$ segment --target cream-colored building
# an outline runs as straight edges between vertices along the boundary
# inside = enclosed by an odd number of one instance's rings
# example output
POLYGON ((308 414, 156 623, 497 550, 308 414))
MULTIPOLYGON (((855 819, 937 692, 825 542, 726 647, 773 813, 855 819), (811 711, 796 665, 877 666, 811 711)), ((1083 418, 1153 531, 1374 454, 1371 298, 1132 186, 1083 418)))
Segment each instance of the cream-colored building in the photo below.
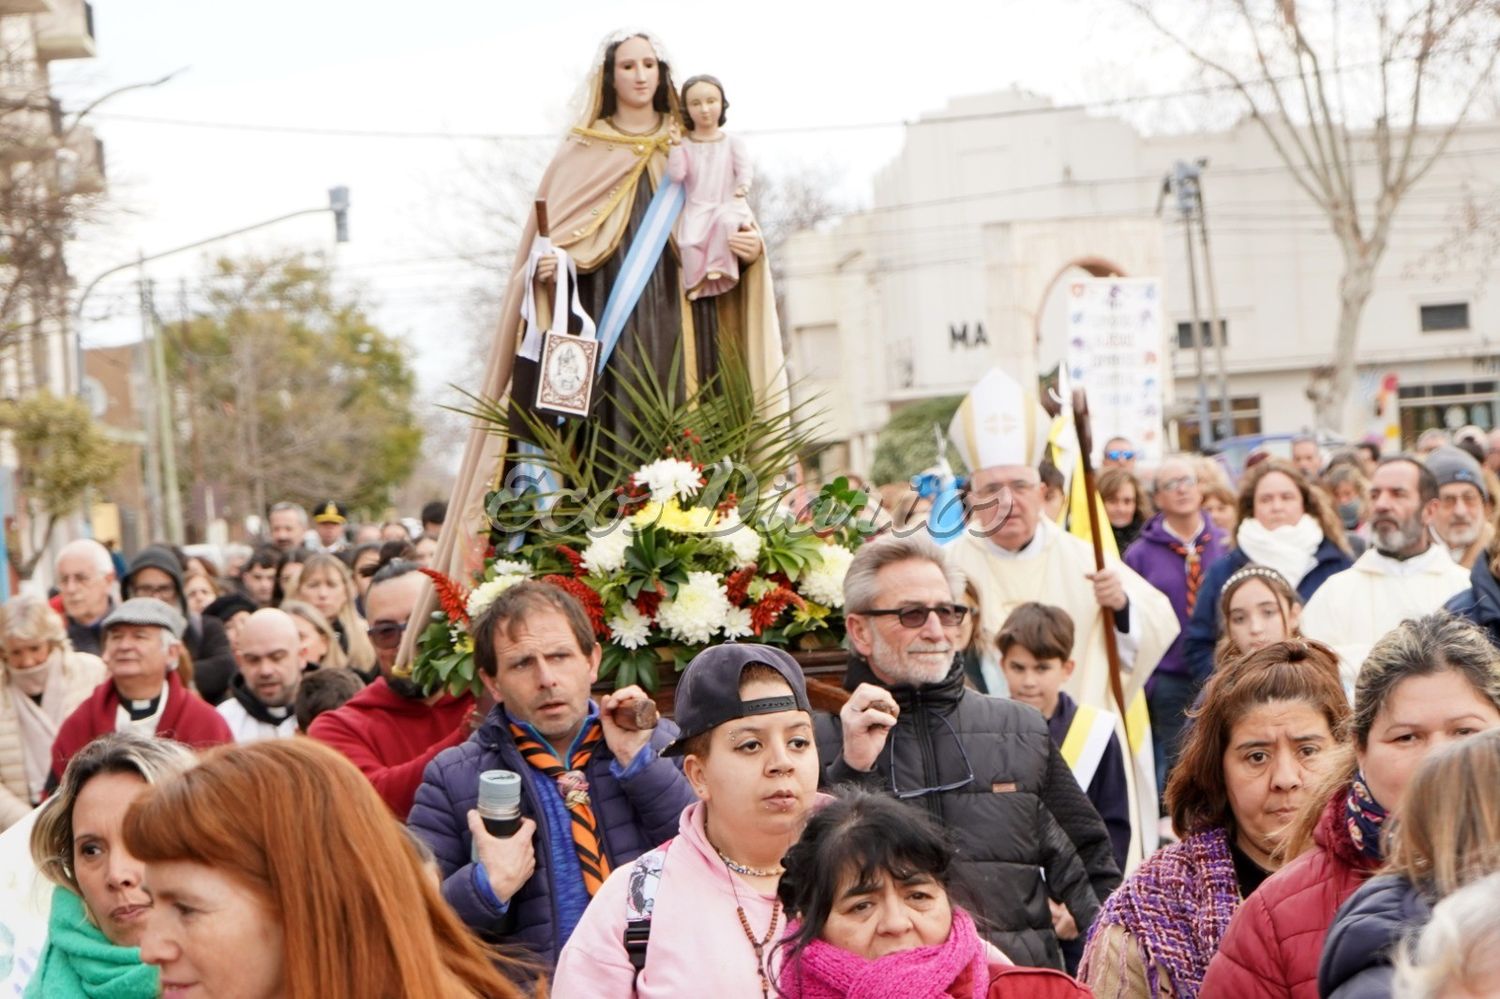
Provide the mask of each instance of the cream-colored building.
MULTIPOLYGON (((871 206, 822 229, 793 235, 779 260, 792 362, 807 391, 823 393, 833 446, 822 470, 868 473, 877 436, 893 412, 912 400, 963 393, 993 364, 1024 357, 1038 336, 1043 368, 1061 361, 1064 320, 1061 288, 1070 264, 1092 257, 1132 276, 1158 276, 1164 283, 1170 412, 1182 447, 1196 442, 1196 380, 1183 227, 1170 193, 1162 203, 1163 180, 1177 161, 1207 160, 1202 179, 1219 310, 1226 324, 1224 355, 1235 433, 1312 430, 1315 371, 1332 360, 1341 254, 1321 215, 1292 180, 1253 121, 1221 133, 1148 139, 1120 119, 1053 107, 1043 98, 1012 91, 959 99, 908 127, 903 150, 875 177, 871 206)), ((1500 302, 1472 259, 1439 267, 1437 250, 1450 238, 1468 196, 1493 195, 1492 178, 1500 173, 1500 122, 1467 125, 1454 139, 1449 154, 1407 197, 1363 319, 1359 351, 1361 393, 1372 397, 1382 374, 1397 373, 1406 442, 1427 425, 1496 425, 1495 395, 1500 379, 1500 302)), ((1208 393, 1218 413, 1215 351, 1207 348, 1208 393)), ((1207 289, 1200 285, 1200 314, 1209 318, 1207 289)))

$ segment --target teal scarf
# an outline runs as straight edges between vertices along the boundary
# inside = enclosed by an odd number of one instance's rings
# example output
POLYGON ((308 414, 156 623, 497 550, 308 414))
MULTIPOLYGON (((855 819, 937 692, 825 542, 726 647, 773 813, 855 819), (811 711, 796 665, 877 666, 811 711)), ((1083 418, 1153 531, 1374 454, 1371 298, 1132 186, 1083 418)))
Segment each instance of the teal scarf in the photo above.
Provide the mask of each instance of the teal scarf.
POLYGON ((61 886, 54 889, 46 943, 38 963, 38 969, 24 993, 26 999, 154 999, 160 992, 158 968, 141 963, 139 948, 115 946, 89 920, 82 898, 61 886))

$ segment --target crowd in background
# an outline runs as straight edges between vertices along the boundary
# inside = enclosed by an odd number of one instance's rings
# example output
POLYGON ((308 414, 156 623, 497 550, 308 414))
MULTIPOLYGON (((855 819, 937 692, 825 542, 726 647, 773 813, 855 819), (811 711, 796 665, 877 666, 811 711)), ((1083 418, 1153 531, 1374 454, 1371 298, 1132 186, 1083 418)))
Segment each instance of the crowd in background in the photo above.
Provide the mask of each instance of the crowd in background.
POLYGON ((1063 477, 1049 463, 974 469, 965 496, 984 535, 940 548, 923 529, 931 501, 903 483, 870 490, 881 535, 860 547, 843 583, 848 657, 842 688, 806 679, 796 660, 780 649, 732 642, 700 653, 679 680, 669 721, 639 687, 596 691, 602 640, 584 609, 565 591, 531 580, 501 592, 470 624, 483 695, 426 692, 395 668, 445 513, 440 502, 423 509, 419 531, 399 522, 353 525, 341 504, 272 506, 261 542, 212 550, 152 545, 124 559, 91 540, 71 543, 57 555, 55 595, 19 595, 0 608, 0 826, 27 836, 36 869, 52 886, 45 944, 26 960, 30 995, 837 997, 1463 996, 1500 993, 1500 590, 1496 516, 1500 439, 1425 433, 1411 455, 1293 440, 1285 457, 1257 452, 1233 479, 1215 458, 1178 454, 1144 469, 1130 440, 1108 440, 1097 485, 1120 558, 1087 578, 1018 575, 1069 558, 1063 477), (1152 738, 1142 771, 1125 724, 1080 690, 1100 614, 1126 659, 1153 663, 1141 690, 1152 738), (486 781, 511 782, 506 815, 486 797, 486 781), (999 497, 1003 514, 989 520, 980 501, 999 497))

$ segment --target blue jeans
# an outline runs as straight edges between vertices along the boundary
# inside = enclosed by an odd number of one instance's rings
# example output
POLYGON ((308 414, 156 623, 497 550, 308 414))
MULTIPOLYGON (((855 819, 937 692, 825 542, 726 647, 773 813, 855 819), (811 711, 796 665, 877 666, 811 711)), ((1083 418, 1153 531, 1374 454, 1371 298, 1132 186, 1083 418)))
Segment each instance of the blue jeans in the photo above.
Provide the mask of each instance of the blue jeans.
POLYGON ((1186 711, 1192 704, 1196 695, 1196 686, 1191 676, 1157 673, 1152 677, 1146 696, 1153 741, 1154 760, 1159 797, 1163 796, 1168 776, 1178 756, 1182 734, 1186 721, 1186 711))

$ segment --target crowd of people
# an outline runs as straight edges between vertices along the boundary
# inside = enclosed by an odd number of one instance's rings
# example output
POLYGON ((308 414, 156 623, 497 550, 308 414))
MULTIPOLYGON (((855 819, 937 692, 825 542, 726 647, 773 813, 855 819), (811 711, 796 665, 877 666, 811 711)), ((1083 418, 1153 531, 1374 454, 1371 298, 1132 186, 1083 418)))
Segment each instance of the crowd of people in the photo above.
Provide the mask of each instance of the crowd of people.
POLYGON ((1328 455, 1312 438, 1294 440, 1288 460, 1257 453, 1234 483, 1211 458, 1175 455, 1146 470, 1128 439, 1107 441, 1099 488, 1120 555, 1097 570, 1089 544, 1061 527, 1055 470, 1032 454, 967 454, 969 530, 946 546, 929 536, 919 495, 882 489, 881 533, 859 547, 842 583, 847 655, 841 690, 809 679, 787 650, 735 641, 701 651, 679 677, 665 717, 642 688, 597 689, 603 647, 587 611, 567 591, 533 579, 506 588, 469 624, 482 694, 429 693, 396 667, 445 510, 429 504, 419 537, 403 523, 353 525, 341 504, 272 506, 263 543, 211 553, 153 544, 124 562, 93 540, 71 542, 57 555, 55 596, 19 595, 0 608, 0 827, 27 838, 34 868, 51 886, 44 946, 20 958, 31 996, 758 997, 1428 997, 1500 994, 1500 546, 1495 533, 1500 441, 1423 439, 1410 455, 1363 447, 1328 455), (1127 717, 1138 701, 1151 736, 1127 717))

